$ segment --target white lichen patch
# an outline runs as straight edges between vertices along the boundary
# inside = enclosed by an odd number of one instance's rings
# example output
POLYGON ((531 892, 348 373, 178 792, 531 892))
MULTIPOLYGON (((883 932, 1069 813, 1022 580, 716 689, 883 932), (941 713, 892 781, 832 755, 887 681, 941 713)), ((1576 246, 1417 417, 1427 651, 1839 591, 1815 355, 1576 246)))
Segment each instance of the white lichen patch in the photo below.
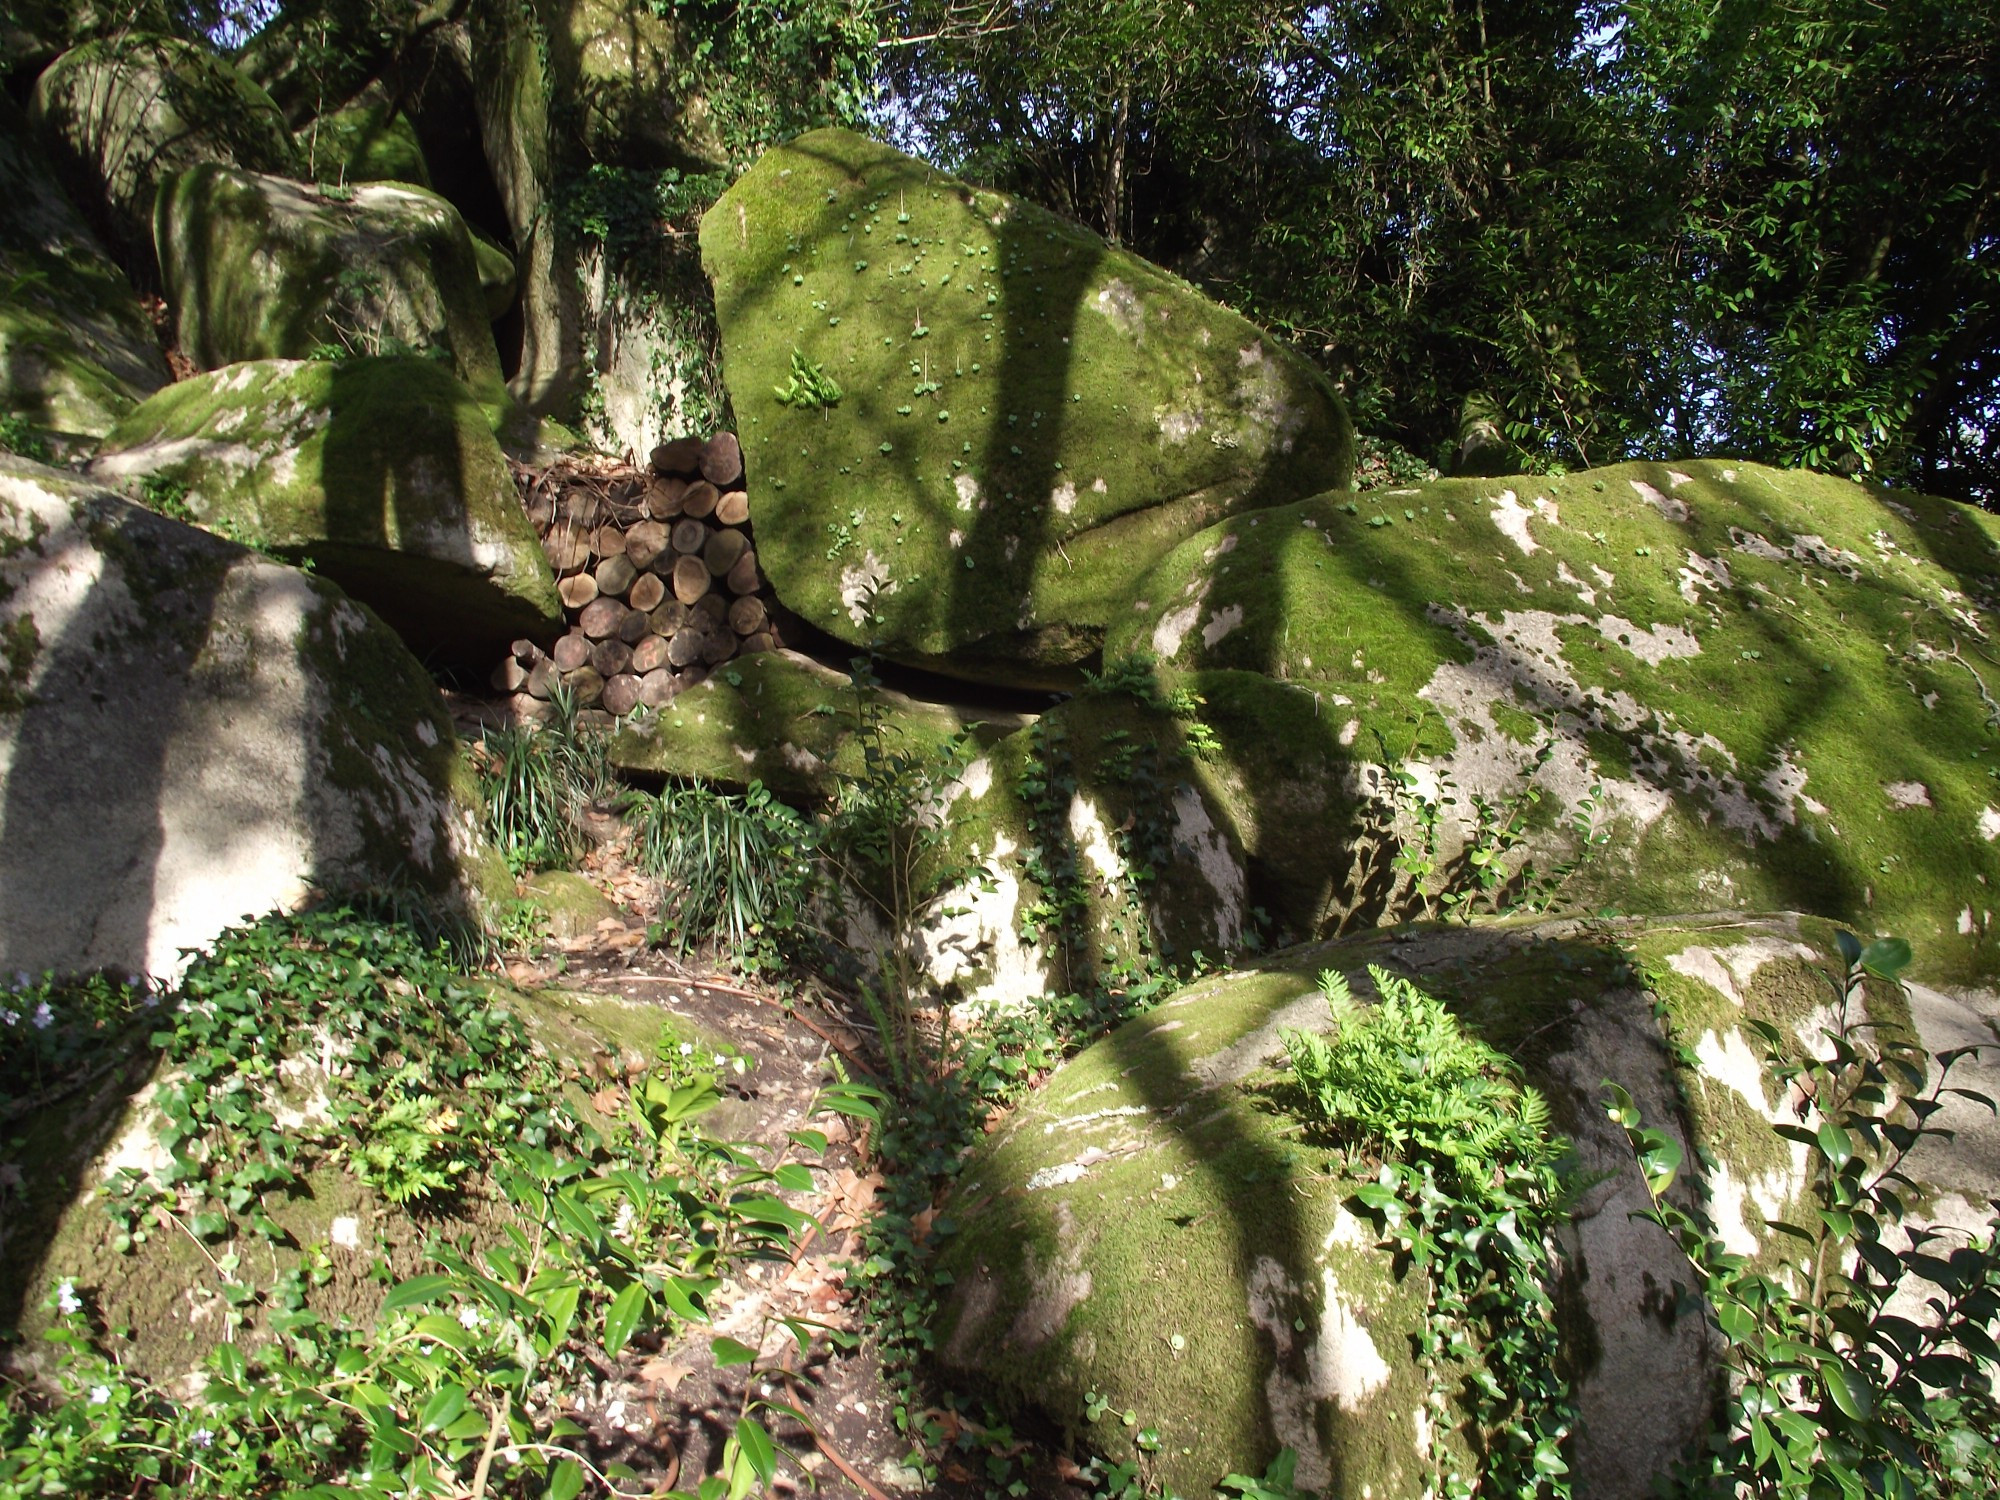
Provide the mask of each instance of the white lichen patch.
POLYGON ((957 509, 962 512, 971 513, 981 498, 981 488, 979 482, 970 473, 961 473, 952 481, 957 498, 957 509))
POLYGON ((981 1009, 1014 1009, 1047 992, 1053 980, 1039 948, 1021 940, 1021 916, 1026 897, 1018 874, 1017 847, 1002 834, 985 862, 992 878, 972 881, 944 893, 933 905, 918 938, 919 960, 936 986, 961 986, 964 1005, 981 1009))
POLYGON ((1183 444, 1203 430, 1204 424, 1200 416, 1192 411, 1161 408, 1155 412, 1155 421, 1160 434, 1167 442, 1177 445, 1183 444))
POLYGON ((1701 647, 1696 637, 1684 627, 1676 625, 1639 626, 1617 615, 1602 615, 1595 622, 1598 632, 1608 641, 1621 646, 1649 665, 1656 665, 1663 660, 1692 658, 1701 654, 1701 647))
POLYGON ((1072 796, 1067 819, 1067 828, 1074 847, 1107 883, 1124 879, 1125 868, 1111 841, 1108 829, 1095 804, 1082 794, 1078 793, 1072 796))
POLYGON ((1544 517, 1552 522, 1557 520, 1555 508, 1547 498, 1537 498, 1529 505, 1523 505, 1514 491, 1509 488, 1493 499, 1489 516, 1496 528, 1526 556, 1541 549, 1530 530, 1529 521, 1544 517))
POLYGON ((1100 289, 1089 305, 1108 319, 1123 332, 1138 338, 1144 334, 1144 312, 1141 300, 1133 288, 1121 278, 1114 277, 1100 289))
POLYGON ((1795 1162, 1793 1170, 1776 1169, 1739 1180, 1726 1162, 1719 1162, 1708 1176, 1709 1207, 1719 1238, 1730 1253, 1748 1257, 1757 1255, 1763 1246, 1763 1230, 1770 1220, 1783 1218, 1804 1183, 1804 1146, 1792 1145, 1795 1162))
POLYGON ((858 627, 866 627, 873 599, 898 592, 898 584, 891 578, 888 564, 870 548, 860 562, 844 568, 840 576, 840 599, 851 621, 858 627))
POLYGON ((1631 487, 1641 500, 1651 505, 1666 519, 1672 522, 1683 523, 1689 519, 1690 512, 1686 502, 1677 497, 1666 494, 1650 484, 1639 480, 1631 480, 1631 487))
POLYGON ((1189 582, 1186 598, 1179 604, 1163 612, 1153 631, 1151 640, 1154 656, 1163 661, 1170 661, 1178 656, 1188 633, 1193 629, 1202 612, 1212 580, 1211 575, 1201 572, 1189 582))
POLYGON ((2000 809, 1989 805, 1983 809, 1977 821, 1977 831, 1984 840, 1990 842, 2000 838, 2000 809))
POLYGON ((1306 1343, 1303 1379, 1286 1370, 1308 1299, 1274 1258, 1260 1255, 1245 1286, 1247 1310, 1252 1322, 1272 1339, 1276 1357, 1263 1385, 1272 1426, 1280 1442, 1297 1452, 1296 1482, 1310 1493, 1325 1493, 1332 1479, 1331 1463, 1320 1440, 1318 1406, 1329 1400, 1345 1413, 1357 1414, 1388 1381, 1392 1373, 1354 1307, 1344 1299, 1332 1268, 1321 1271, 1321 1303, 1306 1343))
POLYGON ((1184 784, 1177 789, 1173 800, 1174 827, 1172 836, 1175 848, 1189 856, 1215 897, 1211 912, 1216 941, 1227 950, 1240 944, 1247 901, 1246 875, 1224 836, 1210 818, 1207 806, 1195 788, 1184 784))
POLYGON ((1712 1030, 1705 1032, 1696 1045, 1694 1051, 1702 1074, 1741 1097, 1749 1106, 1769 1120, 1772 1109, 1764 1091, 1762 1062, 1751 1050, 1740 1030, 1732 1027, 1724 1034, 1712 1030))
POLYGON ((1726 947, 1692 945, 1668 957, 1669 968, 1716 991, 1740 1009, 1745 1002, 1746 994, 1758 971, 1771 962, 1794 958, 1813 960, 1816 951, 1803 943, 1757 936, 1726 947))
POLYGON ((1915 781, 1885 783, 1883 791, 1890 804, 1899 809, 1928 808, 1933 806, 1928 787, 1923 783, 1915 781))
POLYGON ((1077 492, 1075 484, 1068 480, 1063 480, 1051 493, 1050 504, 1057 513, 1067 515, 1074 512, 1077 502, 1077 492))
POLYGON ((1204 626, 1202 632, 1202 640, 1205 648, 1212 648, 1233 631, 1242 625, 1245 615, 1243 605, 1235 604, 1214 612, 1204 626))
POLYGON ((1679 594, 1689 604, 1698 603, 1702 591, 1727 592, 1733 585, 1733 577, 1725 562, 1721 558, 1711 559, 1690 551, 1679 573, 1679 594))

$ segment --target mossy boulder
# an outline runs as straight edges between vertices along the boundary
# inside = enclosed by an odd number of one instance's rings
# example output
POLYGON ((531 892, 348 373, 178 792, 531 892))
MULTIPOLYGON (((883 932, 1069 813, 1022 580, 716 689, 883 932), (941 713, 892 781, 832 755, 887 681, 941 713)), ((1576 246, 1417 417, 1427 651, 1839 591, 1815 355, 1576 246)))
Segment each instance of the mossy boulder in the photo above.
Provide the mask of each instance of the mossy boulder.
POLYGON ((593 936, 602 920, 619 918, 618 906, 586 877, 569 871, 544 871, 522 882, 521 895, 546 918, 549 935, 558 942, 568 942, 593 936))
POLYGON ((370 183, 349 189, 326 189, 209 163, 184 171, 160 197, 155 227, 159 259, 183 350, 204 369, 263 359, 303 359, 325 350, 347 355, 417 354, 441 359, 490 406, 500 410, 509 404, 487 310, 475 243, 456 209, 440 196, 408 183, 370 183))
POLYGON ((759 780, 786 799, 830 802, 843 781, 862 774, 864 713, 879 722, 883 745, 892 753, 932 756, 962 730, 986 743, 1021 726, 1019 714, 920 702, 894 690, 872 687, 858 694, 853 677, 792 651, 773 651, 737 658, 660 710, 622 725, 610 742, 611 763, 627 773, 683 777, 733 789, 759 780))
POLYGON ((541 9, 553 92, 574 121, 582 146, 592 160, 638 167, 699 167, 719 163, 724 155, 707 100, 686 86, 695 59, 672 15, 640 0, 557 0, 541 9))
POLYGON ((291 174, 299 165, 290 132, 272 99, 246 76, 207 49, 172 37, 132 32, 83 43, 53 61, 37 80, 29 109, 61 176, 80 206, 131 265, 151 263, 153 211, 160 186, 179 172, 203 162, 223 162, 258 172, 291 174))
POLYGON ((157 336, 132 287, 64 195, 26 123, 10 101, 0 98, 0 196, 9 206, 0 223, 0 413, 26 420, 71 447, 98 436, 169 379, 157 336))
POLYGON ((714 284, 726 373, 757 501, 759 557, 785 603, 825 631, 964 678, 1070 687, 1128 601, 1135 573, 1183 538, 1225 516, 1347 485, 1353 461, 1352 426, 1327 380, 1275 340, 1168 274, 1023 201, 963 184, 908 156, 844 131, 821 130, 766 155, 703 217, 702 260, 714 284))
MULTIPOLYGON (((1418 929, 1287 951, 1261 967, 1195 983, 1067 1063, 972 1158, 945 1212, 957 1227, 939 1262, 951 1285, 935 1331, 941 1358, 1020 1408, 1033 1408, 1117 1459, 1135 1458, 1180 1493, 1201 1493, 1228 1472, 1260 1473, 1282 1444, 1297 1449, 1306 1492, 1397 1500, 1426 1493, 1424 1379, 1411 1350, 1424 1318, 1420 1275, 1403 1269, 1351 1196, 1374 1172, 1303 1129, 1286 1082, 1281 1032, 1328 1024, 1314 976, 1329 967, 1347 974, 1365 1000, 1370 963, 1407 976, 1451 1005, 1467 1029, 1517 1058, 1577 1146, 1582 1179, 1557 1307, 1582 1421, 1570 1454, 1577 1494, 1636 1500, 1710 1416, 1712 1360, 1699 1317, 1677 1312, 1670 1288, 1691 1274, 1664 1232, 1631 1216, 1648 1202, 1629 1149, 1598 1101, 1604 1078, 1623 1083, 1652 1123, 1713 1163, 1675 1191, 1702 1194, 1733 1247, 1777 1265, 1788 1241, 1762 1223, 1796 1206, 1804 1162, 1771 1125, 1787 1117, 1784 1093, 1761 1079, 1742 1023, 1760 1019, 1809 1040, 1825 1015, 1830 924, 1785 916, 1418 929), (1084 1414, 1088 1392, 1107 1398, 1113 1414, 1092 1424, 1084 1414), (1690 1063, 1674 1063, 1655 1006, 1690 1063), (1147 1426, 1161 1439, 1151 1458, 1134 1445, 1147 1426)), ((1981 1162, 1949 1164, 1970 1183, 1988 1182, 2000 1158, 1990 1142, 1981 1162)), ((1894 995, 1872 995, 1874 1018, 1904 1024, 1911 1013, 1894 995)), ((1473 1469, 1459 1410, 1442 1434, 1473 1469)), ((1981 1018, 1961 1000, 1936 996, 1946 1013, 1974 1025, 1981 1018)))
MULTIPOLYGON (((1295 925, 1310 935, 1383 911, 1385 889, 1359 890, 1364 864, 1408 851, 1439 866, 1428 889, 1471 876, 1467 855, 1519 812, 1526 839, 1501 862, 1511 877, 1555 880, 1550 897, 1638 914, 1700 909, 1796 909, 1910 937, 1929 976, 1971 983, 2000 974, 2000 942, 1980 891, 2000 879, 2000 671, 1987 656, 2000 580, 2000 520, 1964 505, 1803 473, 1713 461, 1625 465, 1554 479, 1461 480, 1352 498, 1338 493, 1232 520, 1184 544, 1141 581, 1106 653, 1155 657, 1164 681, 1195 686, 1218 737, 1236 747, 1232 796, 1241 838, 1296 894, 1295 925), (1428 852, 1416 811, 1435 808, 1441 835, 1428 852), (1295 833, 1303 812, 1319 816, 1316 840, 1295 833)), ((1426 908, 1406 873, 1397 898, 1404 912, 1426 908)))
POLYGON ((153 496, 177 491, 188 515, 208 528, 288 560, 305 560, 377 611, 424 657, 479 668, 516 636, 547 638, 560 629, 561 613, 549 568, 481 406, 462 382, 437 361, 405 357, 316 362, 269 360, 237 365, 177 383, 139 407, 110 433, 92 471, 106 481, 150 481, 153 496))
POLYGON ((428 188, 433 185, 420 140, 408 116, 377 86, 339 109, 314 117, 295 133, 296 145, 308 179, 340 186, 368 182, 397 182, 428 188))
POLYGON ((309 892, 409 888, 424 898, 482 912, 506 879, 479 832, 478 796, 434 684, 394 634, 329 583, 138 507, 72 475, 0 456, 0 831, 0 963, 10 971, 114 969, 165 974, 243 913, 297 905, 309 892))

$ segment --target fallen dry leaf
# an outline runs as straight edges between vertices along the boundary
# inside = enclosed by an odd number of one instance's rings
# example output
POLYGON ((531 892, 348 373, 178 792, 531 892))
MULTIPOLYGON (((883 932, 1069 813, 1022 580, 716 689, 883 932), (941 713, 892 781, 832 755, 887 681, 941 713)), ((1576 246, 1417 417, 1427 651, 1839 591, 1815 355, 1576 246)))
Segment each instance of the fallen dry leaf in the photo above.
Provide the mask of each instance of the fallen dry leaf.
POLYGON ((648 1357, 640 1366, 638 1373, 640 1379, 671 1395, 682 1381, 693 1372, 692 1367, 677 1363, 663 1356, 648 1357))
POLYGON ((614 1087, 606 1087, 595 1092, 591 1097, 591 1103, 600 1113, 608 1116, 621 1113, 625 1100, 624 1090, 614 1087))

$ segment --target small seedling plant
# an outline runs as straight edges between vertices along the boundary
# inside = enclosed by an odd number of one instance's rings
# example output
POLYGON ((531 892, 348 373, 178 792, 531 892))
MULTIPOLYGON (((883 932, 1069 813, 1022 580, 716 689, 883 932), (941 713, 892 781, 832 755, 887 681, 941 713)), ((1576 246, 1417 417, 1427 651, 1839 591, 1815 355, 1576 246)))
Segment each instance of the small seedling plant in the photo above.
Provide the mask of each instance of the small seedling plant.
POLYGON ((1359 1006, 1344 975, 1329 970, 1320 975, 1332 1032, 1288 1031, 1284 1037, 1294 1080, 1310 1119, 1347 1147, 1352 1167, 1378 1163, 1374 1181, 1357 1190, 1355 1201, 1395 1246, 1404 1268, 1423 1277, 1428 1308, 1420 1355, 1428 1380, 1430 1492, 1457 1500, 1479 1494, 1559 1497, 1569 1494, 1564 1448, 1576 1414, 1561 1354, 1553 1294, 1560 1264, 1556 1236, 1571 1203, 1567 1141, 1552 1129, 1546 1101, 1519 1081, 1511 1061, 1464 1031, 1441 1002, 1380 967, 1369 968, 1378 1002, 1359 1006), (1449 1433, 1462 1422, 1470 1427, 1481 1468, 1470 1472, 1449 1433))
POLYGON ((1798 1221, 1769 1221, 1783 1269, 1728 1251, 1706 1215, 1667 1196, 1683 1156, 1673 1136, 1645 1124, 1626 1090, 1607 1084, 1609 1117, 1626 1131, 1653 1205, 1644 1215, 1667 1232, 1685 1255, 1698 1287, 1681 1312, 1706 1318, 1730 1373, 1721 1421, 1672 1478, 1675 1495, 1783 1500, 1989 1496, 2000 1491, 2000 1405, 1992 1392, 2000 1311, 2000 1218, 1975 1235, 1928 1227, 1918 1217, 1924 1191, 1905 1169, 1914 1148, 1952 1137, 1936 1118, 1953 1097, 1992 1111, 1994 1100, 1950 1082, 1953 1069, 1978 1048, 1958 1048, 1930 1057, 1900 1029, 1868 1018, 1868 991, 1894 992, 1912 956, 1908 943, 1891 937, 1866 944, 1842 931, 1823 1024, 1810 1047, 1765 1022, 1746 1022, 1772 1079, 1792 1103, 1792 1118, 1775 1128, 1807 1153, 1805 1212, 1798 1221))

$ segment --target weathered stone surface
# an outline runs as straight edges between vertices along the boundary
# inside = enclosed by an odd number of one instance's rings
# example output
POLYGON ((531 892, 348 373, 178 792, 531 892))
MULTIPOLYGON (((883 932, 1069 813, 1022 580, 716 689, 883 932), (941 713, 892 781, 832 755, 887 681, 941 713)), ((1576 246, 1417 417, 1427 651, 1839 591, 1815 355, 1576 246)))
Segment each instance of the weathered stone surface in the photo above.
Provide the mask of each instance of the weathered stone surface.
POLYGON ((151 259, 153 211, 159 186, 177 173, 202 162, 223 162, 258 172, 291 173, 299 164, 286 123, 271 98, 240 72, 204 48, 170 37, 128 32, 75 47, 52 63, 37 80, 30 111, 62 177, 81 207, 122 252, 142 262, 151 259))
POLYGON ((1300 358, 1177 279, 1024 202, 962 184, 909 157, 842 131, 818 131, 763 157, 703 218, 703 262, 715 284, 727 379, 755 495, 758 555, 783 600, 820 629, 962 677, 1067 687, 1127 601, 1136 572, 1182 539, 1224 516, 1346 485, 1353 460, 1353 430, 1331 386, 1300 358), (795 358, 839 385, 836 405, 784 404, 773 392, 794 385, 795 358))
POLYGON ((368 183, 332 194, 309 185, 209 163, 184 171, 161 197, 156 222, 158 256, 183 350, 205 370, 261 359, 303 359, 328 349, 351 355, 415 354, 439 357, 499 416, 510 405, 486 308, 474 243, 456 208, 430 191, 404 183, 368 183))
POLYGON ((1993 784, 2000 678, 1986 656, 2000 581, 2000 520, 1964 505, 1808 474, 1708 461, 1608 468, 1554 479, 1463 480, 1351 498, 1340 493, 1226 522, 1181 546, 1135 588, 1138 603, 1111 631, 1106 658, 1156 657, 1165 682, 1195 689, 1224 748, 1213 781, 1248 851, 1284 883, 1268 892, 1303 936, 1375 919, 1391 897, 1411 910, 1407 878, 1395 893, 1388 858, 1420 835, 1414 803, 1436 802, 1442 814, 1438 864, 1450 867, 1477 838, 1474 798, 1486 799, 1489 830, 1522 809, 1528 838, 1504 865, 1531 853, 1541 875, 1554 878, 1580 850, 1579 819, 1604 841, 1557 889, 1582 908, 1653 914, 1706 909, 1797 909, 1910 938, 1927 977, 1987 983, 2000 968, 2000 942, 1978 892, 2000 877, 2000 801, 1993 784), (1397 809, 1397 770, 1414 777, 1397 809))
POLYGON ((559 943, 594 936, 601 921, 618 918, 618 908, 600 890, 584 877, 568 871, 544 871, 533 876, 522 883, 522 898, 534 903, 546 917, 549 935, 559 943))
POLYGON ((478 801, 435 687, 399 640, 333 586, 191 527, 155 516, 72 475, 0 457, 0 964, 9 969, 175 971, 181 948, 201 945, 246 914, 295 905, 313 889, 335 892, 411 885, 478 910, 505 879, 479 833, 478 801))
MULTIPOLYGON (((1564 1335, 1579 1364, 1580 1435, 1574 1455, 1576 1494, 1635 1500, 1708 1417, 1709 1357, 1697 1318, 1675 1315, 1666 1288, 1690 1275, 1665 1233, 1630 1216, 1647 1202, 1628 1147, 1600 1107, 1602 1080, 1621 1081, 1653 1124, 1710 1155, 1703 1185, 1725 1241, 1745 1255, 1779 1257, 1789 1242, 1762 1222, 1793 1207, 1804 1183, 1802 1160, 1770 1127, 1786 1117, 1784 1091, 1761 1080, 1742 1023, 1756 1019, 1808 1036, 1829 993, 1815 963, 1833 944, 1829 923, 1779 916, 1411 931, 1287 952, 1257 970, 1200 981, 1064 1065, 972 1159, 947 1210, 959 1227, 940 1264, 954 1279, 937 1331, 944 1362, 1076 1429, 1088 1391, 1141 1412, 1162 1438, 1151 1471, 1183 1493, 1201 1493, 1226 1472, 1258 1473, 1282 1443, 1300 1453, 1299 1480, 1308 1492, 1414 1497, 1425 1487, 1416 1449, 1423 1378, 1408 1352, 1422 1319, 1422 1291, 1348 1200, 1370 1169, 1302 1143, 1281 1100, 1282 1030, 1328 1024, 1314 974, 1335 967, 1368 995, 1367 964, 1407 975, 1454 1007, 1470 1030, 1517 1057, 1576 1144, 1585 1183, 1568 1246, 1564 1335), (1698 1062, 1675 1077, 1653 1003, 1698 1062)), ((1965 997, 1921 991, 1914 1018, 1930 1046, 1986 1023, 1965 997)), ((1992 1180, 2000 1155, 1990 1131, 1976 1153, 1940 1165, 1973 1198, 1992 1180)), ((1134 1434, 1109 1421, 1089 1428, 1089 1441, 1122 1457, 1134 1434)), ((1874 1015, 1898 1024, 1910 1018, 1895 996, 1876 995, 1874 1015)))
POLYGON ((0 98, 0 200, 8 205, 0 220, 0 413, 13 414, 68 442, 97 437, 169 378, 158 340, 130 285, 64 195, 22 116, 8 99, 0 98))
POLYGON ((412 124, 378 86, 339 109, 314 118, 296 132, 297 147, 307 175, 312 180, 341 185, 368 182, 396 182, 431 188, 432 182, 419 139, 412 124))
POLYGON ((187 485, 186 506, 197 522, 288 559, 311 558, 315 566, 386 618, 422 656, 465 662, 483 672, 517 635, 549 640, 561 629, 561 609, 549 568, 479 402, 446 368, 429 359, 363 359, 328 362, 262 361, 236 365, 170 386, 137 410, 110 433, 92 472, 109 482, 155 475, 187 485))

